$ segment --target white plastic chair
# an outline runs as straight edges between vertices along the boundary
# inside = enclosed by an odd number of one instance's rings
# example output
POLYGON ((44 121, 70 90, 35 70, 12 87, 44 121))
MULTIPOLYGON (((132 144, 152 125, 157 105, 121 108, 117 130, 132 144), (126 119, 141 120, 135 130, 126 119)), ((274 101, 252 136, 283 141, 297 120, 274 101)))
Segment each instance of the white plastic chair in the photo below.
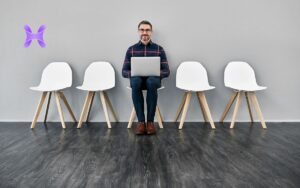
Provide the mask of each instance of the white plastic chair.
MULTIPOLYGON (((159 127, 162 128, 163 128, 163 120, 161 112, 159 107, 157 103, 156 110, 156 115, 158 122, 159 127)), ((131 112, 127 128, 128 128, 128 129, 132 127, 132 124, 136 117, 136 112, 134 106, 131 111, 131 112)), ((166 87, 162 86, 156 90, 158 90, 158 91, 163 89, 166 87)), ((131 90, 132 88, 128 86, 127 89, 131 90)), ((143 90, 143 95, 146 91, 147 93, 147 90, 143 90)))
POLYGON ((267 127, 264 120, 257 98, 255 92, 257 91, 266 89, 266 87, 258 85, 256 81, 255 73, 252 67, 248 63, 240 61, 233 61, 228 64, 225 69, 224 74, 224 82, 225 86, 234 90, 234 92, 226 106, 224 111, 219 122, 223 122, 235 99, 237 99, 234 110, 231 122, 230 128, 234 128, 234 125, 238 110, 241 102, 242 94, 245 93, 247 104, 251 122, 253 122, 253 118, 251 110, 251 104, 252 102, 257 112, 261 122, 263 128, 266 129, 267 127))
POLYGON ((108 128, 111 128, 111 124, 109 118, 107 107, 108 106, 113 115, 115 121, 118 121, 116 114, 114 110, 106 92, 106 90, 108 90, 114 87, 115 87, 115 73, 114 69, 110 63, 108 62, 102 61, 98 61, 100 62, 94 62, 90 64, 87 68, 85 72, 83 84, 81 86, 77 86, 77 89, 83 90, 88 92, 82 111, 78 124, 77 128, 81 128, 82 126, 83 121, 88 121, 89 116, 93 101, 96 92, 100 92, 100 100, 102 104, 103 109, 108 128))
POLYGON ((206 69, 203 67, 201 63, 194 61, 187 61, 181 63, 177 69, 176 78, 176 87, 185 91, 182 101, 177 111, 176 116, 174 122, 178 122, 177 121, 181 113, 182 113, 180 122, 179 129, 182 129, 186 116, 191 97, 193 92, 196 92, 197 96, 205 122, 209 121, 212 129, 215 129, 215 127, 207 102, 204 92, 205 91, 214 89, 215 87, 209 85, 207 73, 206 69))
POLYGON ((66 126, 65 125, 63 113, 61 108, 60 99, 62 99, 68 110, 73 120, 76 122, 76 119, 66 98, 62 91, 64 89, 71 87, 72 83, 72 72, 71 68, 68 63, 64 62, 52 62, 45 67, 42 74, 41 80, 39 85, 34 87, 30 87, 31 90, 39 91, 43 92, 34 117, 31 126, 32 130, 35 127, 38 117, 40 113, 47 94, 49 94, 48 99, 48 100, 44 122, 46 122, 52 93, 54 93, 59 114, 62 126, 65 130, 66 126))

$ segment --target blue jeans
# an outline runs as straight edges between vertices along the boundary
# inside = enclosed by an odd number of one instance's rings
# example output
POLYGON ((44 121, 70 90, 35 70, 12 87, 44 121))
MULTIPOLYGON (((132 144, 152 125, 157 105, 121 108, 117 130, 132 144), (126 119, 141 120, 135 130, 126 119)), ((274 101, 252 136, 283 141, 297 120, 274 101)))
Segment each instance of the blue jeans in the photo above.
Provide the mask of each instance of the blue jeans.
POLYGON ((134 106, 138 119, 139 122, 145 122, 144 105, 144 99, 143 95, 142 90, 147 90, 147 95, 146 99, 147 107, 147 121, 154 121, 155 111, 156 113, 157 97, 158 97, 157 93, 157 89, 161 87, 161 81, 160 77, 155 76, 143 77, 137 76, 135 76, 130 78, 130 85, 132 89, 132 98, 134 106))

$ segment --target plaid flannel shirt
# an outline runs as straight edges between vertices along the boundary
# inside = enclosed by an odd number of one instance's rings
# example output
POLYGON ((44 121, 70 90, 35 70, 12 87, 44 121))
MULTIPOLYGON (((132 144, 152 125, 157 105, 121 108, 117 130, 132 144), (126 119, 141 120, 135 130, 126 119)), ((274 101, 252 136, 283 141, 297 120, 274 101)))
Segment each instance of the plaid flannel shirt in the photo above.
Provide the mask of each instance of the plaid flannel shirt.
POLYGON ((144 57, 159 56, 161 60, 161 64, 160 69, 161 69, 160 73, 160 77, 163 78, 168 77, 170 73, 169 67, 167 59, 165 52, 163 48, 157 44, 156 44, 151 41, 146 45, 144 45, 140 40, 139 42, 129 47, 126 53, 126 54, 122 70, 122 76, 126 78, 130 78, 131 76, 131 57, 144 57))

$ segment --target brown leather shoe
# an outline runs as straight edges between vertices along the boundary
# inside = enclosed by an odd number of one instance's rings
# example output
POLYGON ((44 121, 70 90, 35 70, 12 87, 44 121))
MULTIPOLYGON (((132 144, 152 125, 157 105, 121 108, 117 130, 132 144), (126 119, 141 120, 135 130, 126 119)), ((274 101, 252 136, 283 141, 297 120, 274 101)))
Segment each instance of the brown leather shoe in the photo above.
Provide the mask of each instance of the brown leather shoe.
POLYGON ((148 135, 153 134, 157 133, 156 132, 156 129, 153 122, 147 122, 147 133, 148 135))
POLYGON ((146 134, 146 127, 145 122, 138 122, 138 124, 135 129, 135 134, 140 135, 146 134))

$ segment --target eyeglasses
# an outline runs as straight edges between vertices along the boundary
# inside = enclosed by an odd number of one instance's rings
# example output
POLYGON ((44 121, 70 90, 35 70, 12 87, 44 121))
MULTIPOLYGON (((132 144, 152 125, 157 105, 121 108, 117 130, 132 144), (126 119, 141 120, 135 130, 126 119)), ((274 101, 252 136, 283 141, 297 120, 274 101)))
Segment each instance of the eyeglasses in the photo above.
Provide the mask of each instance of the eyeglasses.
POLYGON ((138 29, 139 31, 143 33, 144 31, 148 33, 152 31, 151 29, 138 29))

